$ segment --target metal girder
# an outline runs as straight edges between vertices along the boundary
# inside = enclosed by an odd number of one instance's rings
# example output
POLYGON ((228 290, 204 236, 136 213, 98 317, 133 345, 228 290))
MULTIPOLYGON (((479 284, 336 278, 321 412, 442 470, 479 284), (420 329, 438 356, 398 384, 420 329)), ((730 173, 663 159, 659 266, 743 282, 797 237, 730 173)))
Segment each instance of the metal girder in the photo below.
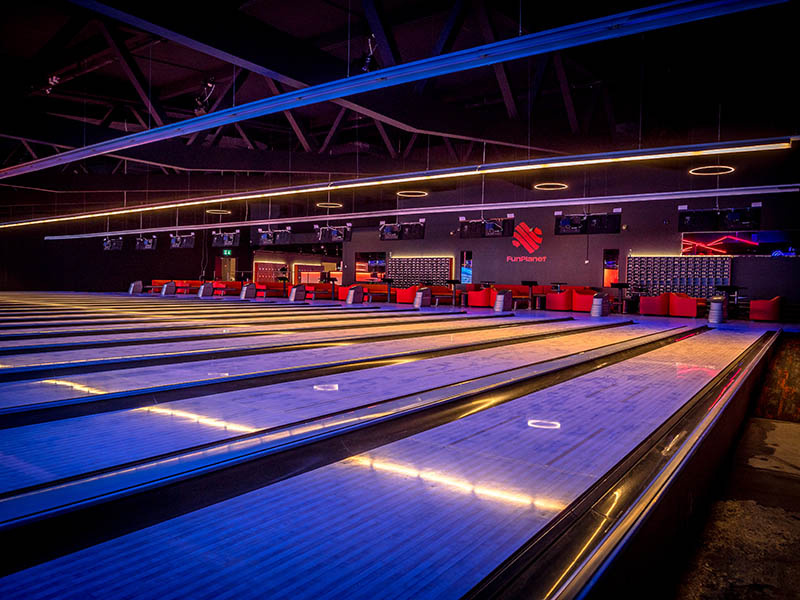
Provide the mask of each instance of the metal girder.
MULTIPOLYGON (((302 89, 146 131, 7 168, 0 169, 0 179, 59 165, 89 157, 118 151, 286 110, 441 75, 454 73, 583 44, 605 40, 764 6, 783 3, 788 0, 730 0, 725 2, 717 1, 681 1, 628 12, 506 40, 437 57, 433 57, 302 89)), ((117 17, 141 21, 92 0, 71 0, 81 5, 101 11, 111 12, 117 17)))
POLYGON ((450 157, 452 161, 458 163, 459 161, 457 153, 456 153, 451 141, 447 138, 443 138, 444 144, 450 157))
MULTIPOLYGON (((282 112, 297 137, 305 152, 311 152, 314 150, 309 136, 307 133, 299 123, 292 112, 288 110, 282 112)), ((281 95, 281 91, 275 81, 269 77, 265 77, 265 80, 273 96, 281 95)))
MULTIPOLYGON (((516 120, 519 116, 511 87, 507 75, 505 68, 502 63, 496 63, 492 65, 505 107, 509 118, 516 120)), ((475 0, 475 8, 480 28, 484 39, 487 44, 491 44, 495 42, 495 35, 485 5, 485 0, 475 0)))
MULTIPOLYGON (((115 6, 91 0, 69 0, 75 4, 85 3, 86 7, 168 40, 234 65, 271 78, 295 89, 328 81, 337 74, 344 76, 348 71, 347 64, 335 57, 243 13, 229 10, 218 4, 213 12, 197 11, 194 1, 178 0, 160 4, 138 2, 134 0, 110 0, 115 6), (187 19, 185 14, 192 14, 192 19, 187 19)), ((419 110, 419 98, 410 90, 394 90, 387 94, 378 91, 357 100, 338 98, 330 101, 357 113, 407 132, 449 137, 559 154, 558 150, 524 144, 518 128, 490 126, 474 121, 468 111, 447 105, 435 98, 426 97, 424 110, 419 110)))
MULTIPOLYGON (((202 152, 197 152, 195 147, 186 147, 181 139, 162 141, 157 146, 134 148, 106 155, 110 157, 157 167, 175 168, 183 171, 202 172, 290 172, 324 174, 345 174, 355 173, 355 162, 352 157, 297 153, 290 155, 286 151, 250 150, 232 148, 204 147, 202 152)), ((90 144, 107 139, 113 135, 115 131, 78 121, 69 121, 55 117, 27 113, 17 113, 17 119, 4 127, 0 137, 56 147, 68 151, 76 146, 76 141, 84 139, 90 144), (30 115, 30 118, 19 118, 21 114, 30 115), (27 123, 36 123, 34 130, 27 123)), ((387 172, 396 169, 396 163, 383 157, 361 155, 360 160, 360 170, 369 173, 387 172)), ((23 147, 15 146, 17 152, 23 147)))
POLYGON ((124 41, 115 27, 97 19, 96 24, 109 46, 117 57, 119 64, 130 81, 139 97, 147 108, 153 120, 160 127, 164 125, 166 121, 164 113, 157 100, 152 97, 152 91, 147 81, 135 61, 134 57, 130 54, 124 41))
POLYGON ((398 156, 397 152, 394 148, 388 135, 383 124, 379 121, 375 120, 374 122, 385 145, 388 151, 391 158, 395 160, 398 156))
POLYGON ((321 147, 320 146, 319 154, 323 154, 327 150, 331 144, 342 121, 347 109, 343 107, 341 107, 321 147))
POLYGON ((577 134, 579 130, 578 120, 569 84, 563 64, 560 53, 554 53, 553 60, 560 88, 570 128, 573 134, 577 134))
POLYGON ((377 0, 362 0, 362 4, 365 14, 366 19, 372 32, 376 39, 377 45, 376 51, 378 55, 382 67, 394 66, 400 62, 399 57, 399 53, 390 32, 386 28, 386 21, 379 6, 376 4, 377 0))
POLYGON ((418 137, 418 133, 414 133, 409 140, 403 152, 402 158, 405 160, 410 154, 418 137))
MULTIPOLYGON (((237 69, 233 77, 228 80, 226 84, 210 107, 209 113, 217 111, 222 104, 232 103, 232 97, 235 90, 241 88, 251 73, 242 69, 237 69)), ((193 144, 200 133, 194 133, 186 142, 187 146, 193 144)), ((215 139, 221 130, 219 128, 213 138, 215 139)))
MULTIPOLYGON (((466 0, 455 0, 440 34, 435 45, 431 56, 438 56, 451 50, 464 21, 466 0)), ((419 95, 423 93, 430 80, 425 79, 418 82, 415 87, 415 93, 419 95)))

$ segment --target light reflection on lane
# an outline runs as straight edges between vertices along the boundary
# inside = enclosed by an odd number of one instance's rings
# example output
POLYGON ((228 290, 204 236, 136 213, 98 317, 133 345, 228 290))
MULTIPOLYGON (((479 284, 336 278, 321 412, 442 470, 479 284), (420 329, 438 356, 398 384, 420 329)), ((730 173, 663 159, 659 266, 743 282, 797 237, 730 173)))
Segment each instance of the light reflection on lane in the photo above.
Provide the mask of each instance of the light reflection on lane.
POLYGON ((552 499, 536 497, 512 491, 486 486, 476 485, 466 480, 451 476, 447 474, 426 470, 420 470, 415 467, 362 455, 347 458, 342 463, 369 468, 377 472, 387 473, 410 478, 418 478, 424 481, 435 483, 466 494, 473 494, 480 498, 493 500, 525 506, 532 506, 541 510, 558 512, 566 508, 566 504, 552 499))

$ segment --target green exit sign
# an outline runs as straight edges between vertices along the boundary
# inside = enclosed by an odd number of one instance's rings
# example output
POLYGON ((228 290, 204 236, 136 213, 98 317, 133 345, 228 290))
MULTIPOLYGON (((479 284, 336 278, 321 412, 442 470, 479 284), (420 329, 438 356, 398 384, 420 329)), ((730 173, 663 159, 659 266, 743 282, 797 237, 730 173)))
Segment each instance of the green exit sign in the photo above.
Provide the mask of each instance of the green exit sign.
POLYGON ((232 254, 232 250, 230 249, 223 249, 222 251, 222 255, 225 256, 231 256, 232 254))

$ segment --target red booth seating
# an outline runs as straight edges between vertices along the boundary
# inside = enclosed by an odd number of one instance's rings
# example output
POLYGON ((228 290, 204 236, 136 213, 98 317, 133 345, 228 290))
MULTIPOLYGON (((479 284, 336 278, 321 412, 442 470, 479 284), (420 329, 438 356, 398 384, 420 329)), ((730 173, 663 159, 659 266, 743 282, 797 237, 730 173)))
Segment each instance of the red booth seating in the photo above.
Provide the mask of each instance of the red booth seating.
POLYGON ((696 318, 705 306, 705 299, 691 297, 686 294, 680 293, 669 293, 669 316, 682 316, 696 318))
POLYGON ((567 311, 572 310, 572 298, 573 294, 572 290, 566 290, 561 292, 552 292, 546 293, 546 309, 551 310, 565 310, 567 311))
POLYGON ((644 296, 640 297, 639 306, 639 312, 643 315, 654 315, 665 316, 668 314, 670 306, 670 293, 663 293, 658 296, 644 296))
POLYGON ((775 321, 779 321, 780 313, 780 296, 777 296, 769 300, 751 300, 750 305, 750 320, 775 321))
POLYGON ((151 288, 150 293, 155 294, 160 294, 162 289, 163 285, 171 281, 173 281, 169 279, 165 279, 161 280, 151 280, 152 290, 151 288))
POLYGON ((241 282, 227 281, 214 281, 212 284, 214 296, 224 296, 229 294, 233 295, 233 294, 237 295, 241 292, 242 284, 241 282))
MULTIPOLYGON (((339 286, 336 291, 337 299, 340 301, 346 301, 348 293, 351 288, 358 286, 365 287, 361 284, 354 284, 349 286, 339 286)), ((366 301, 366 294, 364 297, 364 301, 366 301)))
POLYGON ((419 288, 418 286, 411 286, 411 287, 403 289, 400 288, 396 289, 396 303, 402 303, 413 304, 417 292, 419 288))
POLYGON ((493 306, 497 296, 497 291, 493 288, 486 288, 476 291, 467 291, 468 298, 467 301, 468 306, 473 307, 488 307, 493 306))
MULTIPOLYGON (((284 293, 283 294, 284 287, 282 282, 264 282, 262 283, 255 283, 256 289, 256 297, 264 298, 271 297, 283 297, 284 293)), ((290 287, 287 283, 286 289, 288 294, 290 287)))
POLYGON ((594 290, 586 289, 571 289, 572 297, 572 311, 590 312, 592 307, 593 300, 596 293, 594 290))
POLYGON ((197 290, 199 289, 203 282, 199 280, 176 280, 176 294, 196 294, 197 290))
POLYGON ((331 285, 330 283, 315 283, 313 284, 306 284, 306 288, 307 292, 310 296, 311 300, 317 300, 321 298, 333 299, 331 285))

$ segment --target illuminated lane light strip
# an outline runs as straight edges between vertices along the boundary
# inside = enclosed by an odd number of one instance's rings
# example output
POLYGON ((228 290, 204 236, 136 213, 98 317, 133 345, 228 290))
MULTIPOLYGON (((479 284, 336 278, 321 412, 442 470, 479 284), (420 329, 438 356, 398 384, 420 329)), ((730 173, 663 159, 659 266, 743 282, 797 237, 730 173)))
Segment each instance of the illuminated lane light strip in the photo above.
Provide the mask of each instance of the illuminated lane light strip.
MULTIPOLYGON (((54 223, 189 207, 305 194, 391 185, 492 174, 511 173, 546 169, 634 162, 765 151, 791 148, 792 138, 772 138, 763 140, 744 141, 721 144, 706 144, 593 154, 486 164, 460 168, 451 168, 337 181, 255 191, 242 194, 189 199, 181 201, 38 219, 1 223, 0 229, 5 228, 54 223)), ((104 232, 111 236, 115 232, 104 232)))
MULTIPOLYGON (((702 190, 682 190, 676 191, 585 197, 581 196, 547 200, 538 200, 476 204, 436 205, 400 209, 345 213, 336 216, 337 220, 355 220, 389 216, 402 216, 441 213, 462 213, 493 210, 507 210, 517 208, 579 206, 614 203, 644 202, 668 200, 682 200, 712 197, 750 196, 767 194, 794 193, 800 191, 800 183, 793 183, 731 188, 718 188, 702 190)), ((127 230, 108 231, 80 234, 54 235, 44 236, 44 240, 55 240, 101 238, 110 235, 121 235, 213 229, 219 228, 219 224, 202 224, 200 225, 178 225, 127 230)), ((324 216, 313 215, 304 217, 291 217, 226 223, 225 227, 245 227, 265 225, 278 225, 319 222, 324 216)))
POLYGON ((109 393, 105 390, 94 388, 89 386, 66 380, 52 379, 48 379, 44 380, 41 380, 40 383, 68 387, 74 390, 84 392, 88 394, 104 394, 109 393))
POLYGON ((132 410, 135 412, 144 412, 169 416, 187 419, 200 424, 226 430, 247 433, 253 433, 261 430, 254 428, 239 424, 228 422, 202 415, 184 411, 158 407, 143 407, 132 410))
POLYGON ((546 511, 560 512, 566 508, 565 504, 551 499, 539 498, 506 490, 473 484, 468 481, 433 471, 422 471, 410 466, 360 455, 347 458, 343 463, 370 468, 376 471, 394 474, 411 478, 417 478, 427 482, 436 483, 467 494, 473 494, 477 497, 485 499, 497 500, 506 503, 529 506, 546 511))

